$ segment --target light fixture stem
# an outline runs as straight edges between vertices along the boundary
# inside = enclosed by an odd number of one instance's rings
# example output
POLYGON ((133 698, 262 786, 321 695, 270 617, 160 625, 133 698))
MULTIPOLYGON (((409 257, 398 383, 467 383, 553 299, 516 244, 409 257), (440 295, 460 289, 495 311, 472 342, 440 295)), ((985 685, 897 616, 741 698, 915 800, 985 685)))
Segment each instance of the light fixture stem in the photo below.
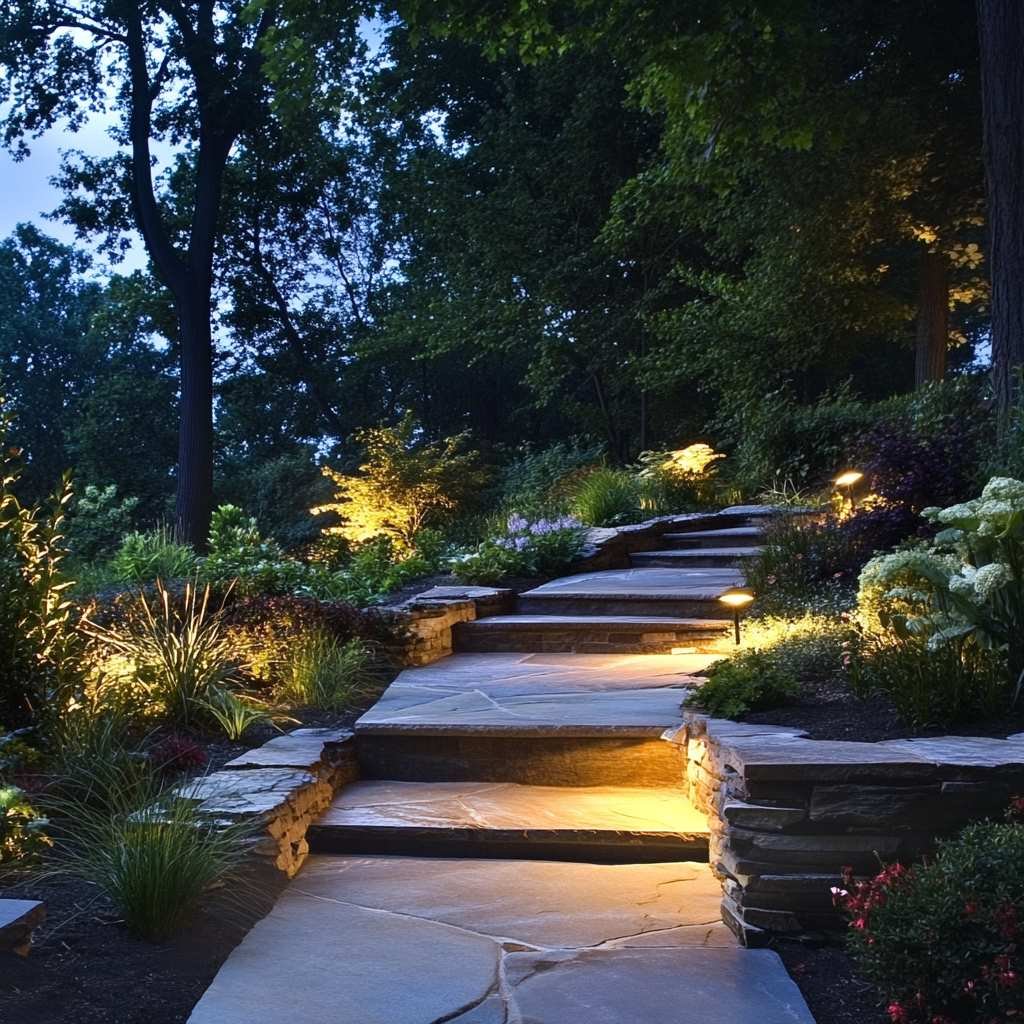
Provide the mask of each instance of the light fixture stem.
POLYGON ((734 609, 734 623, 735 641, 736 645, 740 645, 741 641, 740 626, 740 618, 739 609, 738 607, 734 609))

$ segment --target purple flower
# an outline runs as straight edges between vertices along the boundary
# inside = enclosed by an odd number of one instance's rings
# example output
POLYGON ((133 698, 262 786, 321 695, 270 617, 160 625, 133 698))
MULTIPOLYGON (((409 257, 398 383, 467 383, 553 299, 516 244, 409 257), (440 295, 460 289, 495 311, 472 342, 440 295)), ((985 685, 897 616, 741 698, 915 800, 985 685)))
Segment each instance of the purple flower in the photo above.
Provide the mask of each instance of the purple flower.
POLYGON ((517 513, 513 513, 508 517, 507 524, 507 529, 509 533, 514 534, 519 533, 529 528, 529 523, 524 517, 517 513))

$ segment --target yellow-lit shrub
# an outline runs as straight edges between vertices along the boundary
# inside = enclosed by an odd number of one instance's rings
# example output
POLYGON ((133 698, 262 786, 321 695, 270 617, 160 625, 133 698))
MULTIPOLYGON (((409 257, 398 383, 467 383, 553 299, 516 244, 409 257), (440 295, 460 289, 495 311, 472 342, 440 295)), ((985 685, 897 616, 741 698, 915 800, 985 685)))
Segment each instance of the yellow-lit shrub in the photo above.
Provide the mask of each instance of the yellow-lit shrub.
POLYGON ((416 444, 414 421, 408 414, 398 426, 373 428, 360 433, 358 438, 365 447, 367 457, 356 475, 346 475, 326 466, 323 471, 336 487, 335 500, 311 510, 314 515, 329 513, 339 516, 341 523, 326 528, 325 533, 358 544, 382 535, 391 538, 401 555, 413 550, 416 534, 433 519, 458 507, 464 496, 479 488, 483 481, 475 453, 465 451, 465 437, 461 435, 426 444, 416 444))

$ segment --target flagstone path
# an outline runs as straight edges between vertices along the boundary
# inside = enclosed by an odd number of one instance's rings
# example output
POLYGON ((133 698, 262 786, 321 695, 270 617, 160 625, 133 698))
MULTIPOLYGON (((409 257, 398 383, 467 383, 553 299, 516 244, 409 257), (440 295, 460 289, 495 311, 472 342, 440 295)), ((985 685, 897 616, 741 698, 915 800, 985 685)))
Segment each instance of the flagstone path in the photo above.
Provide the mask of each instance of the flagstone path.
POLYGON ((721 889, 706 863, 707 824, 683 795, 679 748, 659 738, 682 721, 681 703, 731 626, 718 595, 743 581, 738 564, 758 547, 760 516, 740 509, 666 538, 667 550, 635 558, 636 569, 576 575, 546 584, 519 597, 518 615, 465 623, 456 644, 465 652, 401 674, 355 728, 363 780, 344 788, 307 836, 314 854, 274 907, 235 950, 193 1012, 190 1024, 707 1024, 814 1024, 799 992, 773 951, 740 949, 720 918, 721 889))

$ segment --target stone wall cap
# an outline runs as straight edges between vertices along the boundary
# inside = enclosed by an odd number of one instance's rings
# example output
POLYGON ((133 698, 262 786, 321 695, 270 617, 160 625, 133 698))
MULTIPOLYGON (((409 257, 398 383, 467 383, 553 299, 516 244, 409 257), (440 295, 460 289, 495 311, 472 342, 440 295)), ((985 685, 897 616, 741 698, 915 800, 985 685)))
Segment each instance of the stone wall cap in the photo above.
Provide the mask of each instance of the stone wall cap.
POLYGON ((266 767, 259 770, 221 770, 183 784, 175 791, 183 798, 198 801, 202 812, 220 818, 260 818, 272 815, 297 790, 318 783, 318 777, 307 770, 283 767, 266 767))
POLYGON ((467 600, 496 598, 506 596, 512 593, 511 589, 468 585, 444 585, 431 588, 412 597, 408 603, 423 601, 448 600, 467 600))
POLYGON ((224 765, 224 769, 233 770, 277 768, 295 768, 313 770, 323 761, 324 747, 328 744, 337 745, 353 739, 352 730, 336 728, 309 728, 297 729, 273 738, 262 745, 245 752, 224 765))

